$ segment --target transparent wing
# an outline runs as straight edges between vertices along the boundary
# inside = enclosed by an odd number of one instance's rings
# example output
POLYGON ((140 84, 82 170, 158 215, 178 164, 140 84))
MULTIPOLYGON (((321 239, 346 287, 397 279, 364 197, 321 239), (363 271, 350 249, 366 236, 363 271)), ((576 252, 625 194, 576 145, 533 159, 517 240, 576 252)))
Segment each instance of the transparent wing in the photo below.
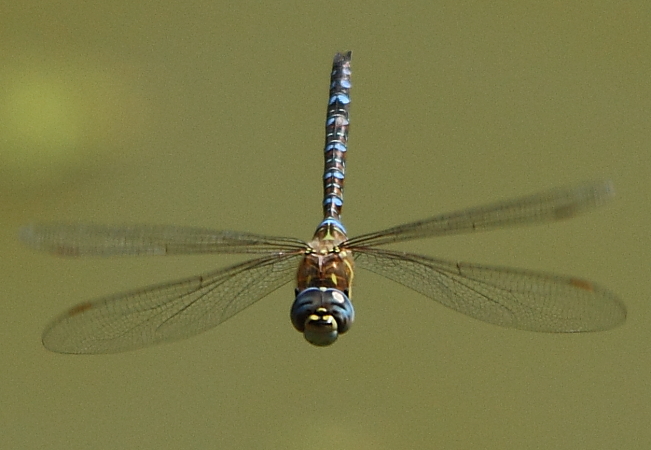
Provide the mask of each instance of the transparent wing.
POLYGON ((20 230, 20 238, 26 244, 35 249, 62 256, 101 256, 124 255, 160 255, 214 253, 270 253, 306 249, 306 244, 299 239, 279 237, 271 237, 241 232, 225 231, 216 231, 199 228, 166 226, 136 225, 116 227, 92 224, 76 224, 46 223, 28 225, 20 230))
POLYGON ((280 254, 258 258, 204 275, 107 297, 77 305, 53 321, 45 330, 42 339, 46 349, 61 353, 112 353, 130 350, 165 341, 175 340, 200 333, 219 324, 293 279, 302 253, 280 254))
POLYGON ((357 266, 388 278, 420 293, 450 308, 482 321, 505 327, 542 332, 574 332, 606 330, 622 324, 626 317, 626 309, 623 303, 610 292, 587 281, 575 278, 497 267, 490 267, 471 264, 450 262, 412 254, 374 249, 359 249, 354 253, 357 266))
POLYGON ((570 188, 562 188, 512 200, 438 216, 355 237, 344 243, 341 247, 375 246, 421 238, 488 230, 506 226, 539 223, 567 218, 602 205, 615 194, 611 181, 598 181, 570 188))

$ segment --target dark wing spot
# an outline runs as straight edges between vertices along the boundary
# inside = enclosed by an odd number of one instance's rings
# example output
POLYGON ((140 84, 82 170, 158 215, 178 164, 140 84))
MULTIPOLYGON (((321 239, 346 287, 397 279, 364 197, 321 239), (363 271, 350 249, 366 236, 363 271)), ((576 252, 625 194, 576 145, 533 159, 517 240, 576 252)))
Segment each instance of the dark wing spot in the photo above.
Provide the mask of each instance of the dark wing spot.
POLYGON ((570 280, 570 284, 575 287, 591 292, 595 291, 593 285, 589 282, 584 280, 578 279, 574 279, 574 278, 570 280))
POLYGON ((72 317, 73 316, 80 314, 92 308, 92 304, 90 302, 86 302, 75 306, 68 311, 68 315, 72 317))

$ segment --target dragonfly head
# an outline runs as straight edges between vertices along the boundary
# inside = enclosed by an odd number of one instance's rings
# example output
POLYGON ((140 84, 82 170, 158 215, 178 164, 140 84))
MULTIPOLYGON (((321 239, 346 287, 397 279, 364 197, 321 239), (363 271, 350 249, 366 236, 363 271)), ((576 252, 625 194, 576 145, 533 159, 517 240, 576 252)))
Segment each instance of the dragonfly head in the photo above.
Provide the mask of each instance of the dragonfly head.
POLYGON ((311 287, 297 293, 296 297, 291 310, 291 319, 294 326, 297 330, 303 333, 307 341, 317 346, 327 346, 335 342, 339 334, 346 332, 354 322, 354 309, 346 293, 336 289, 311 287))

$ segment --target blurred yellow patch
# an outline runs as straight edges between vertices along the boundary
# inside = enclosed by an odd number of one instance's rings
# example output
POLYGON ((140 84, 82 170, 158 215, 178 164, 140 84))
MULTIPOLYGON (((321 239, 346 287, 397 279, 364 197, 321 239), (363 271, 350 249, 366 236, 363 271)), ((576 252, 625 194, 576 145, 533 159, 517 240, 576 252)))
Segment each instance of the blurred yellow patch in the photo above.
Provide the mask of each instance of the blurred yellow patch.
POLYGON ((142 134, 148 109, 136 86, 130 85, 131 77, 113 70, 82 65, 28 64, 31 58, 17 67, 0 67, 0 76, 3 80, 3 89, 0 93, 0 188, 12 190, 18 188, 43 187, 67 178, 72 174, 101 170, 101 166, 120 155, 122 149, 131 147, 130 141, 142 134))

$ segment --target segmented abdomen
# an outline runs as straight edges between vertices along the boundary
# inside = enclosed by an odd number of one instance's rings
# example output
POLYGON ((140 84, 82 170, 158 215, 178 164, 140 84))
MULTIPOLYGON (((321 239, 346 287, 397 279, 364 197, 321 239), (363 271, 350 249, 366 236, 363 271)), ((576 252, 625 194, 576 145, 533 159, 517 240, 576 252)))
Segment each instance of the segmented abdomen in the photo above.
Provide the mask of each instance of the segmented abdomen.
POLYGON ((324 198, 323 202, 324 220, 320 226, 327 225, 333 225, 345 232, 344 228, 340 221, 341 211, 343 204, 343 190, 345 174, 345 164, 347 145, 349 121, 349 110, 350 98, 349 93, 351 85, 350 79, 351 75, 350 63, 351 59, 351 51, 344 54, 339 53, 334 57, 326 122, 324 185, 324 198))

